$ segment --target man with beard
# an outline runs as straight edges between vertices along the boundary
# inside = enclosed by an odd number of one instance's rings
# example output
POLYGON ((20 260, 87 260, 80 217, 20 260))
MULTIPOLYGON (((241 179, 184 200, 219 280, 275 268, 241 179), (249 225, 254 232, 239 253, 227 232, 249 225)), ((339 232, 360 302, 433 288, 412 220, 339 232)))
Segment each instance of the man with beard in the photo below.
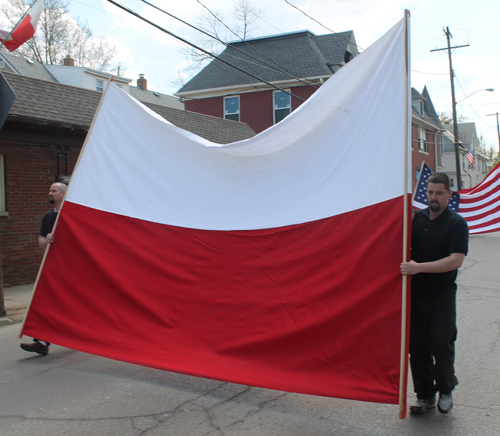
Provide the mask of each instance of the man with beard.
MULTIPOLYGON (((66 191, 67 186, 62 183, 53 183, 50 188, 48 202, 53 205, 53 208, 46 213, 42 219, 41 229, 38 238, 39 246, 44 249, 50 243, 54 243, 54 235, 52 231, 66 191)), ((47 355, 49 350, 50 343, 34 338, 32 343, 23 343, 20 345, 23 350, 43 355, 47 355)))
POLYGON ((442 413, 449 413, 453 406, 452 391, 458 383, 454 370, 455 350, 455 342, 457 334, 456 319, 456 280, 458 271, 468 251, 468 227, 464 218, 448 208, 448 201, 452 194, 449 177, 443 173, 435 173, 428 179, 427 194, 429 207, 415 212, 413 219, 411 261, 401 263, 401 274, 412 276, 411 287, 410 362, 417 400, 409 409, 414 413, 423 413, 436 406, 436 393, 439 392, 438 410, 442 413))

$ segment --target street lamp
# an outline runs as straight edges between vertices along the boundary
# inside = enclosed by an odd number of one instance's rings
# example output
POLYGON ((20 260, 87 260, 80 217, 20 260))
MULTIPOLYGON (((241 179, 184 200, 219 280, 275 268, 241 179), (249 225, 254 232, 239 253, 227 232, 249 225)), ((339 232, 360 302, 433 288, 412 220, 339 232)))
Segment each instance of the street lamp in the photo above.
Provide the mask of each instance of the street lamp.
POLYGON ((468 96, 457 102, 455 103, 458 104, 466 99, 479 92, 484 91, 492 92, 495 90, 492 88, 488 88, 486 89, 481 89, 477 91, 476 91, 468 96))
POLYGON ((473 93, 461 100, 457 103, 455 98, 454 83, 453 79, 454 75, 451 62, 451 55, 449 59, 451 75, 452 106, 453 116, 454 129, 455 155, 456 164, 457 186, 457 191, 462 189, 461 171, 460 162, 459 139, 458 126, 456 108, 457 104, 461 102, 480 91, 485 91, 492 92, 495 90, 492 88, 482 89, 477 91, 473 93))

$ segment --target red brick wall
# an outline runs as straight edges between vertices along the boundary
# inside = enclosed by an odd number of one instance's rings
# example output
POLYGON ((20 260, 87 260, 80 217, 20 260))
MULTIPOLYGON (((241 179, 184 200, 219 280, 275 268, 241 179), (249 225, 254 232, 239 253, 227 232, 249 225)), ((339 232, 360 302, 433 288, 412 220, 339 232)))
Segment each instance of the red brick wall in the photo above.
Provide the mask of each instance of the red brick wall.
MULTIPOLYGON (((58 170, 56 150, 58 146, 48 145, 40 146, 13 141, 0 141, 0 152, 4 157, 4 161, 6 192, 6 209, 9 216, 0 216, 0 240, 2 256, 3 278, 5 287, 34 282, 38 271, 43 254, 43 250, 39 248, 37 239, 43 214, 51 208, 48 202, 48 193, 50 185, 56 180, 58 170)), ((68 163, 70 172, 73 170, 80 148, 76 147, 70 147, 68 163)), ((61 173, 65 170, 64 158, 60 158, 61 173)))
POLYGON ((436 159, 435 160, 436 146, 436 139, 435 134, 428 131, 426 133, 426 138, 428 145, 428 153, 424 153, 419 151, 418 142, 418 126, 414 123, 412 123, 412 170, 412 191, 414 191, 417 180, 416 179, 417 173, 420 169, 423 162, 434 172, 436 171, 435 165, 436 159))

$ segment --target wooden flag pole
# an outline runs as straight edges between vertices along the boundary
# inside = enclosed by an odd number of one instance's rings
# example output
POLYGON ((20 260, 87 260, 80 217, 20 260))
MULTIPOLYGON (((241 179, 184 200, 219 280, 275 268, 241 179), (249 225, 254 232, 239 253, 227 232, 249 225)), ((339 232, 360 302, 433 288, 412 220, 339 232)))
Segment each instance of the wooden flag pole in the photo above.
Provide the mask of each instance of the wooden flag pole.
MULTIPOLYGON (((24 326, 32 303, 39 280, 50 248, 51 244, 47 244, 37 276, 34 285, 33 290, 19 333, 18 337, 21 338, 23 335, 24 326)), ((113 75, 110 75, 106 86, 94 115, 91 125, 87 134, 83 145, 73 171, 74 172, 77 168, 91 132, 105 96, 107 92, 109 85, 112 80, 113 75)), ((57 215, 56 220, 53 227, 53 232, 55 232, 60 215, 65 202, 66 196, 69 191, 70 185, 69 181, 68 187, 62 201, 60 209, 57 215)))
MULTIPOLYGON (((405 48, 405 159, 404 182, 404 211, 403 234, 403 260, 407 262, 408 244, 408 215, 409 211, 408 198, 408 182, 409 142, 408 136, 410 132, 409 127, 409 123, 411 122, 409 108, 409 78, 410 70, 409 47, 409 26, 410 12, 405 9, 405 36, 404 40, 405 48)), ((400 370, 399 411, 399 417, 402 419, 406 418, 406 390, 408 363, 407 334, 407 328, 408 280, 408 276, 402 276, 402 306, 401 343, 400 370)))

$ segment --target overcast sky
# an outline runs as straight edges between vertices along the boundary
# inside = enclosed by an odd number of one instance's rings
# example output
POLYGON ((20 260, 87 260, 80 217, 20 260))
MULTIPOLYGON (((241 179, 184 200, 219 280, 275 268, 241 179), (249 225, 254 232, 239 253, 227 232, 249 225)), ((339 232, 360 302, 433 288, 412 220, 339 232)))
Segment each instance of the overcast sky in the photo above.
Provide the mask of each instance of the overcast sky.
MULTIPOLYGON (((411 16, 411 34, 412 86, 421 92, 426 85, 437 111, 451 112, 451 95, 448 56, 446 51, 430 52, 434 49, 447 47, 447 43, 443 28, 448 27, 453 36, 451 46, 470 45, 453 51, 452 59, 456 77, 456 101, 471 96, 458 104, 457 112, 475 123, 479 134, 497 149, 498 143, 496 116, 486 116, 500 111, 500 2, 496 0, 316 0, 288 0, 328 28, 336 32, 353 30, 360 50, 367 48, 403 17, 404 9, 409 9, 411 16), (472 94, 484 88, 495 88, 493 93, 482 91, 472 94)), ((149 89, 172 95, 179 87, 176 81, 186 65, 185 56, 180 52, 184 45, 162 32, 104 0, 72 0, 70 7, 72 16, 88 23, 96 35, 109 37, 118 49, 117 61, 126 69, 123 75, 136 81, 139 73, 146 74, 149 89)), ((263 12, 263 18, 256 23, 258 27, 250 33, 254 37, 308 29, 318 35, 330 32, 282 0, 251 0, 252 4, 263 12)), ((125 4, 138 13, 190 42, 201 44, 204 37, 198 32, 152 8, 139 0, 125 0, 125 4)), ((159 7, 194 25, 200 25, 199 18, 205 8, 196 0, 147 0, 159 7)), ((233 28, 238 24, 232 15, 234 0, 199 0, 209 9, 223 13, 226 24, 233 28)))

